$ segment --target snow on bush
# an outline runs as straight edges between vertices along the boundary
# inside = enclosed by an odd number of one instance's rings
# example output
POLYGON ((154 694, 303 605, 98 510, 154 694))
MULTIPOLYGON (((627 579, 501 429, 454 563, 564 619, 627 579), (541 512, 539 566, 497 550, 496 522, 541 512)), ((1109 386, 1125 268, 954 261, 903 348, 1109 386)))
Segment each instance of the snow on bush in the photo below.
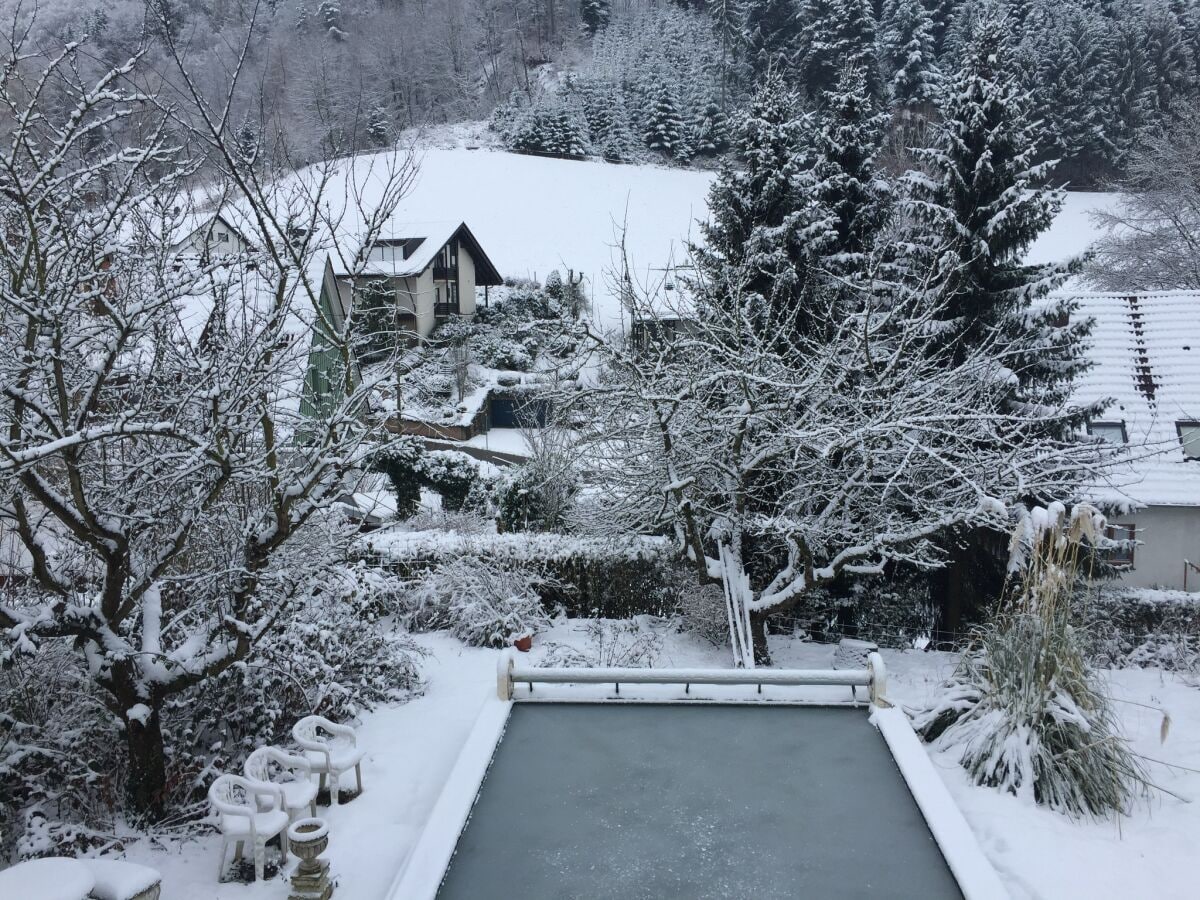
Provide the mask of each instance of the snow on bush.
POLYGON ((482 559, 478 556, 465 555, 444 559, 412 581, 404 592, 403 599, 410 627, 423 630, 446 629, 471 646, 506 647, 515 638, 542 630, 550 623, 539 593, 550 579, 534 566, 482 559))
POLYGON ((578 646, 554 642, 547 644, 547 651, 540 664, 543 667, 593 668, 598 667, 647 668, 656 666, 663 650, 665 629, 674 626, 671 621, 648 616, 639 616, 633 619, 592 619, 585 622, 581 629, 585 637, 585 644, 578 646))
POLYGON ((1081 543, 1099 544, 1103 519, 1089 507, 1078 507, 1068 521, 1063 507, 1054 504, 1048 509, 1036 509, 1021 519, 1010 549, 1021 581, 994 622, 980 631, 978 648, 966 653, 936 702, 917 716, 915 726, 925 739, 956 754, 976 784, 995 787, 1073 816, 1125 814, 1147 786, 1144 769, 1125 741, 1104 684, 1087 661, 1085 640, 1071 624, 1070 594, 1076 583, 1081 543))
POLYGON ((1085 623, 1093 659, 1098 665, 1109 667, 1157 667, 1195 677, 1200 676, 1200 595, 1181 591, 1142 589, 1108 589, 1097 592, 1088 592, 1076 598, 1079 614, 1085 623))
MULTIPOLYGON (((314 713, 345 722, 378 703, 404 700, 421 691, 416 662, 421 651, 405 634, 397 633, 385 617, 395 609, 395 579, 373 570, 336 568, 325 593, 287 612, 287 621, 261 641, 249 656, 218 676, 168 699, 163 708, 171 818, 166 824, 187 822, 206 813, 205 792, 216 773, 239 772, 249 751, 264 743, 290 744, 290 728, 299 717, 314 713)), ((117 845, 127 832, 120 788, 125 767, 123 722, 107 707, 78 656, 59 645, 36 656, 13 656, 0 672, 0 858, 83 853, 117 845)))
POLYGON ((682 629, 695 635, 715 646, 726 646, 730 640, 729 619, 724 591, 720 585, 699 583, 691 571, 687 571, 685 583, 679 594, 680 622, 682 629))

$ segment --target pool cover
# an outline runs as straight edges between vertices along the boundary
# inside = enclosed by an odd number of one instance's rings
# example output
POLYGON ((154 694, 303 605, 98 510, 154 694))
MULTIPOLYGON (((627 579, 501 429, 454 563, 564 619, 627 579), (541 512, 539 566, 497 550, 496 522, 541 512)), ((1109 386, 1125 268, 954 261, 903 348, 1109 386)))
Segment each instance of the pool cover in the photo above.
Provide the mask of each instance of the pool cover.
POLYGON ((562 900, 577 898, 815 898, 957 898, 962 896, 885 744, 862 709, 757 705, 516 704, 438 897, 562 900))

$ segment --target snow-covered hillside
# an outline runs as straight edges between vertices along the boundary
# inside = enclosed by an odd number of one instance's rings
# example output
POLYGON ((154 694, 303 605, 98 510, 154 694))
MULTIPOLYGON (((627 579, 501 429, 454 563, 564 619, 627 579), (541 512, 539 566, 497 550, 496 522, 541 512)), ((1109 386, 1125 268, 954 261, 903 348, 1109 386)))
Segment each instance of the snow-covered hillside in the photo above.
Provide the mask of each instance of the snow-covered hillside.
MULTIPOLYGON (((707 193, 714 177, 712 173, 644 165, 618 165, 595 161, 571 161, 460 147, 427 149, 420 154, 420 169, 416 184, 397 210, 394 222, 464 219, 504 276, 544 278, 551 270, 583 272, 591 287, 597 320, 607 327, 621 324, 621 307, 608 284, 610 272, 619 270, 619 245, 623 230, 632 272, 639 282, 651 285, 662 279, 662 267, 685 258, 687 241, 699 239, 698 221, 707 216, 707 193)), ((1112 193, 1068 194, 1063 212, 1052 228, 1036 242, 1029 256, 1038 262, 1063 259, 1085 251, 1096 234, 1087 213, 1114 202, 1112 193)))
POLYGON ((598 320, 607 326, 620 323, 620 305, 607 286, 607 274, 619 270, 621 234, 624 230, 631 270, 638 281, 661 280, 663 267, 686 256, 686 241, 698 239, 697 220, 707 216, 706 198, 712 174, 668 168, 560 160, 479 149, 430 149, 420 155, 420 170, 413 190, 401 203, 394 218, 395 222, 464 219, 504 276, 544 278, 551 270, 583 272, 592 290, 598 320))

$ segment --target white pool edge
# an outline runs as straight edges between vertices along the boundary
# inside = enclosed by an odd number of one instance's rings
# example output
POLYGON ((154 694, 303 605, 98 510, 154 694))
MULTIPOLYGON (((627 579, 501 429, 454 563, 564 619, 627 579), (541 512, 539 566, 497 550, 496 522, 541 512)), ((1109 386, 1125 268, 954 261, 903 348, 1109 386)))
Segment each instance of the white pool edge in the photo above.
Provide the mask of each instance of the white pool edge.
POLYGON ((504 733, 513 704, 489 694, 407 861, 393 882, 387 896, 388 900, 434 900, 465 828, 496 749, 504 733))
POLYGON ((970 826, 951 795, 907 717, 900 708, 877 708, 872 710, 870 720, 880 731, 907 785, 966 900, 1007 900, 1010 896, 995 869, 982 850, 970 826))

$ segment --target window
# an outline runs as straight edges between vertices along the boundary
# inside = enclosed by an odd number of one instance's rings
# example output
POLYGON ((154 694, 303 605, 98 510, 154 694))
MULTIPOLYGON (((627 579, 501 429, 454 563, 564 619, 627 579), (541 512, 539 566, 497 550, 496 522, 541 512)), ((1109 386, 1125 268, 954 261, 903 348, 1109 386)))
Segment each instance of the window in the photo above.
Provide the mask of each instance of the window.
POLYGON ((1134 525, 1126 524, 1124 525, 1113 525, 1106 528, 1106 536, 1114 541, 1127 542, 1107 552, 1106 556, 1109 563, 1117 568, 1130 568, 1134 567, 1135 551, 1136 529, 1134 525))
POLYGON ((1192 421, 1183 421, 1175 423, 1183 446, 1185 458, 1196 460, 1200 460, 1200 422, 1192 421))
POLYGON ((225 231, 216 231, 216 239, 218 243, 228 243, 229 239, 229 234, 225 231))
POLYGON ((380 240, 373 245, 368 255, 368 260, 390 264, 394 264, 409 258, 412 254, 423 242, 423 238, 407 238, 394 240, 380 240))
POLYGON ((1112 444, 1121 445, 1128 443, 1126 431, 1124 422, 1099 421, 1088 423, 1087 428, 1089 434, 1112 444))

